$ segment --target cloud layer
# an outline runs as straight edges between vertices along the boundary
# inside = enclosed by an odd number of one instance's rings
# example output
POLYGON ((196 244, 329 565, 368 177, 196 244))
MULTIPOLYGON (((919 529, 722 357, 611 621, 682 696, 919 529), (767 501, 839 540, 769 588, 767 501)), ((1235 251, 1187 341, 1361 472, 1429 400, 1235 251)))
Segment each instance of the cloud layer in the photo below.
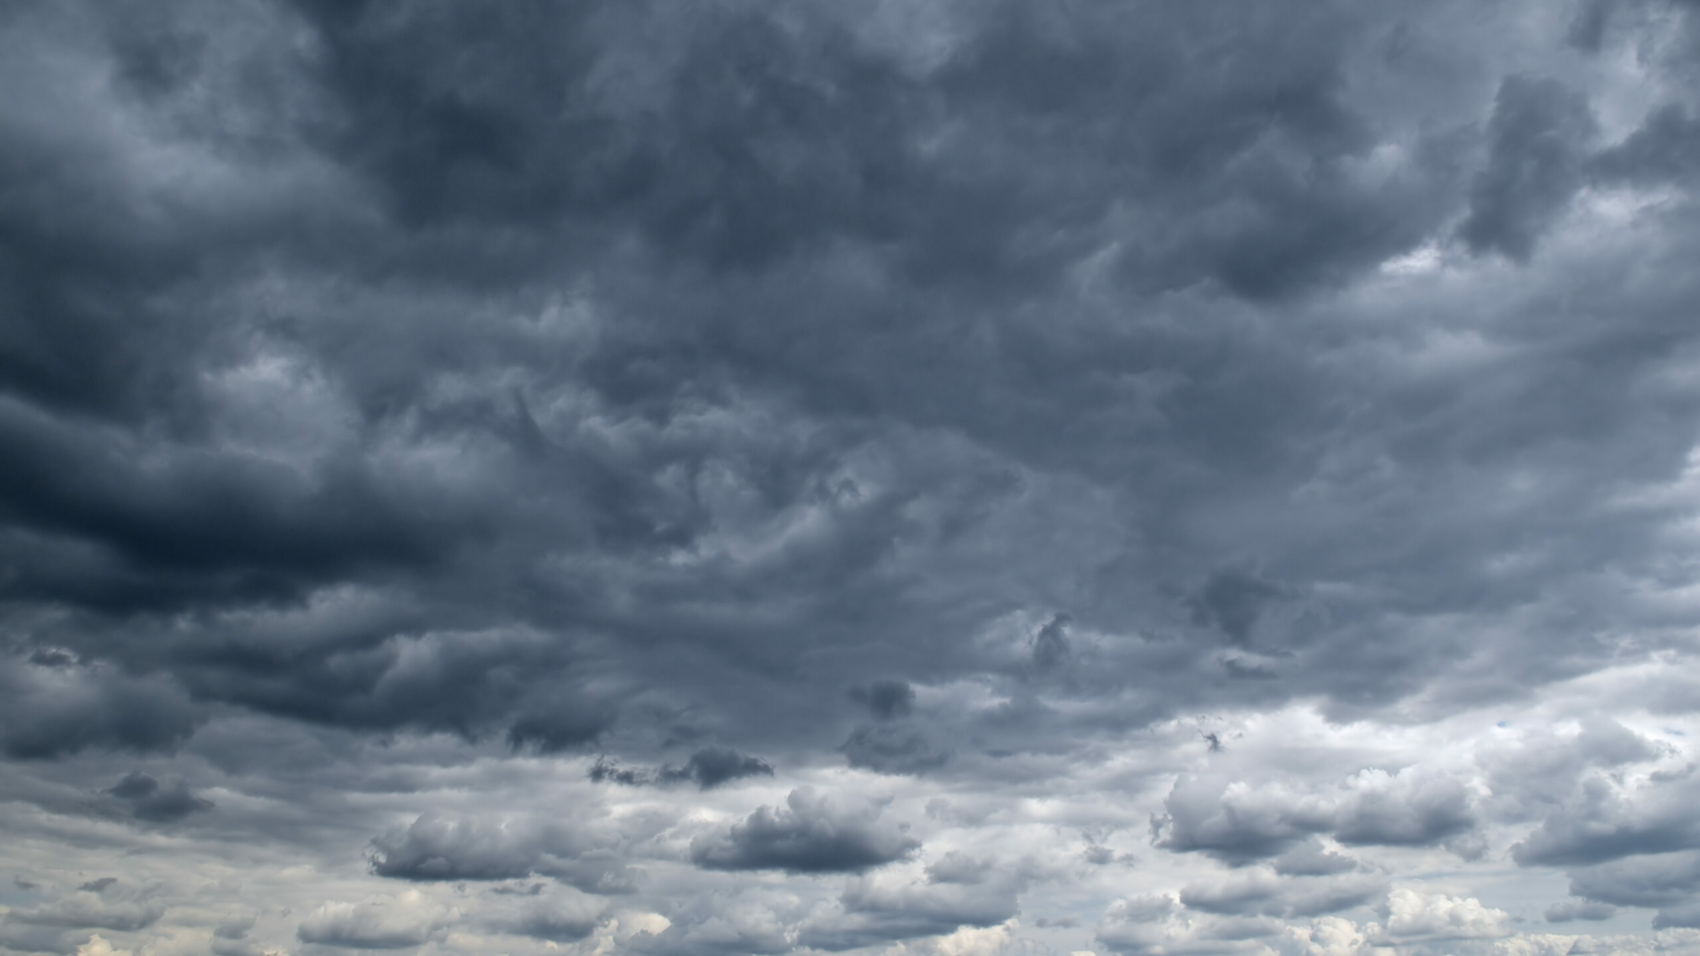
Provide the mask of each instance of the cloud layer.
POLYGON ((1699 502, 1700 8, 1688 0, 1191 4, 926 0, 627 0, 462 6, 425 0, 19 1, 0 15, 0 620, 0 954, 715 953, 1557 956, 1700 950, 1700 846, 1693 511, 1699 502))

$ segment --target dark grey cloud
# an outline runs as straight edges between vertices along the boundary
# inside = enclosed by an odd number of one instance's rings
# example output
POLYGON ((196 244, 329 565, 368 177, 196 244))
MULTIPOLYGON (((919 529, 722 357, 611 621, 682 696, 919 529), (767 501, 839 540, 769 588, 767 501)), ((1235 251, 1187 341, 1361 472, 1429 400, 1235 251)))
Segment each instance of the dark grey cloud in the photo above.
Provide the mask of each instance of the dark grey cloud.
POLYGON ((1588 52, 1598 52, 1602 45, 1610 22, 1613 4, 1608 0, 1585 0, 1577 9, 1567 31, 1567 40, 1578 48, 1588 52))
MULTIPOLYGON (((23 0, 0 17, 0 828, 37 866, 0 928, 7 947, 72 952, 99 928, 130 952, 239 910, 204 901, 154 918, 136 873, 179 853, 174 895, 213 865, 334 875, 215 943, 224 956, 306 947, 454 949, 462 931, 662 953, 846 949, 1000 926, 1042 898, 1051 950, 1101 945, 1117 952, 1233 952, 1402 884, 1412 848, 1445 847, 1473 875, 1506 845, 1530 882, 1564 869, 1576 892, 1552 920, 1654 906, 1660 927, 1694 923, 1690 647, 1696 270, 1700 9, 1688 0, 1210 5, 883 0, 870 4, 551 0, 478 11, 413 0, 108 3, 23 0), (1155 878, 1185 873, 1112 907, 1104 880, 1155 878)), ((1477 901, 1398 897, 1409 926, 1501 926, 1477 901)))
POLYGON ((1471 188, 1469 214, 1459 230, 1472 249, 1497 251, 1517 261, 1528 260, 1540 235, 1581 186, 1589 143, 1596 131, 1596 123, 1583 96, 1551 79, 1510 76, 1501 83, 1487 129, 1489 150, 1488 167, 1476 176, 1471 188))
POLYGON ((1070 655, 1070 647, 1067 636, 1068 615, 1059 615, 1055 616, 1035 633, 1033 641, 1033 666, 1040 672, 1052 670, 1063 664, 1070 655))
POLYGON ((1700 847, 1700 823, 1690 810, 1696 786, 1696 769, 1691 766, 1677 775, 1657 775, 1641 790, 1625 792, 1602 774, 1585 778, 1574 800, 1555 809, 1531 834, 1512 848, 1513 858, 1522 865, 1588 865, 1646 853, 1666 853, 1700 847))
POLYGON ((1246 643, 1265 608, 1276 599, 1286 596, 1286 590, 1243 569, 1228 568, 1214 572, 1205 583, 1196 599, 1195 610, 1199 623, 1215 625, 1233 642, 1246 643))
POLYGON ((1652 919, 1654 929, 1695 926, 1695 913, 1700 912, 1700 855, 1692 851, 1649 852, 1571 871, 1571 892, 1579 900, 1567 900, 1554 908, 1562 914, 1577 913, 1570 919, 1597 919, 1593 913, 1608 912, 1614 907, 1645 907, 1657 910, 1652 919))
POLYGON ((763 760, 728 747, 712 745, 695 750, 683 766, 665 764, 653 770, 619 766, 605 757, 599 758, 589 771, 589 778, 595 782, 610 782, 627 786, 694 784, 701 790, 708 790, 739 779, 774 775, 773 767, 763 760))
MULTIPOLYGON (((1685 114, 1676 103, 1590 166, 1586 95, 1537 78, 1425 74, 1447 25, 1320 9, 1232 18, 1091 4, 1044 16, 1012 3, 947 13, 936 63, 871 19, 809 8, 793 21, 738 7, 681 17, 669 4, 541 6, 476 20, 404 4, 336 10, 307 4, 257 7, 254 22, 310 39, 299 53, 243 32, 239 69, 208 38, 229 26, 191 5, 111 17, 85 52, 111 63, 109 94, 256 191, 241 209, 130 174, 118 159, 23 125, 7 233, 34 264, 9 280, 19 303, 4 437, 19 466, 10 473, 6 586, 22 608, 67 607, 78 623, 43 624, 28 637, 174 681, 201 700, 371 731, 446 731, 552 753, 601 745, 625 722, 690 706, 754 748, 836 736, 855 765, 913 773, 961 742, 839 726, 816 702, 829 683, 874 689, 893 671, 932 681, 983 672, 961 637, 1016 609, 1069 617, 1071 633, 1180 633, 1201 626, 1273 655, 1218 662, 1270 700, 1307 692, 1346 706, 1413 693, 1451 665, 1429 646, 1357 640, 1377 608, 1323 605, 1309 584, 1375 566, 1399 607, 1473 607, 1468 587, 1437 554, 1499 545, 1529 514, 1514 508, 1489 523, 1454 508, 1404 557, 1337 543, 1358 518, 1396 528, 1434 510, 1409 481, 1392 497, 1340 483, 1353 454, 1419 476, 1486 447, 1481 480, 1533 460, 1451 421, 1504 422, 1534 457, 1650 411, 1610 402, 1588 416, 1480 416, 1480 408, 1547 409, 1540 384, 1598 344, 1586 329, 1484 385, 1345 376, 1321 357, 1356 334, 1312 309, 1467 212, 1465 235, 1480 250, 1530 250, 1589 170, 1666 168, 1685 114), (1204 515, 1258 510, 1298 486, 1331 490, 1339 519, 1223 545, 1204 515), (296 643, 254 622, 349 589, 387 595, 384 614, 314 622, 323 639, 296 643), (744 546, 812 510, 832 519, 767 562, 744 546), (141 219, 131 194, 169 197, 163 221, 141 219), (1159 319, 1156 294, 1193 318, 1159 319), (656 709, 623 711, 637 686, 656 709)), ((1150 690, 1128 722, 1253 692, 1224 688, 1184 644, 1081 673, 1079 641, 1036 622, 1031 664, 1084 695, 1150 690)), ((1600 457, 1641 473, 1674 467, 1643 445, 1600 457)), ((1645 365, 1627 325, 1618 382, 1645 365)), ((1513 322, 1493 334, 1514 354, 1530 334, 1513 322)), ((1631 549, 1633 537, 1550 527, 1631 549)), ((872 717, 905 715, 868 697, 872 717)))
POLYGON ((372 869, 378 875, 420 880, 502 880, 531 875, 545 849, 535 835, 522 825, 487 824, 476 819, 449 819, 422 816, 404 829, 389 832, 373 840, 372 869))
POLYGON ((664 766, 659 772, 658 777, 664 781, 688 780, 705 790, 739 779, 758 776, 773 776, 773 768, 763 760, 726 747, 710 746, 696 750, 683 767, 664 766))
POLYGON ((1660 910, 1653 919, 1654 930, 1661 930, 1675 928, 1700 928, 1700 901, 1660 910))
POLYGON ((851 688, 850 695, 853 700, 865 706, 874 717, 881 720, 888 720, 909 715, 914 709, 915 694, 911 685, 904 681, 889 678, 875 681, 867 685, 851 688))
POLYGON ((604 757, 597 760, 590 770, 588 776, 594 782, 610 782, 627 786, 641 786, 651 782, 652 774, 641 769, 620 767, 604 757))
POLYGON ((797 873, 859 872, 904 858, 920 847, 919 842, 906 836, 899 826, 880 819, 880 808, 850 809, 833 806, 824 796, 800 789, 791 791, 784 808, 761 807, 724 833, 696 838, 691 845, 691 858, 699 867, 722 870, 749 870, 774 869, 797 873))
POLYGON ((1592 164, 1596 173, 1608 182, 1623 181, 1646 183, 1691 182, 1700 171, 1700 163, 1695 160, 1696 147, 1700 142, 1700 120, 1692 117, 1689 104, 1674 103, 1660 106, 1649 114, 1640 127, 1620 143, 1602 151, 1593 158, 1592 164))
POLYGON ((405 828, 396 828, 371 840, 370 868, 378 876, 414 881, 506 880, 542 874, 593 893, 618 893, 630 890, 629 876, 622 861, 610 851, 605 839, 570 831, 567 826, 527 819, 497 820, 424 814, 405 828))
POLYGON ((1654 908, 1662 914, 1668 911, 1680 913, 1700 898, 1700 853, 1688 850, 1665 853, 1649 853, 1571 871, 1570 888, 1572 895, 1588 901, 1612 905, 1654 908))
POLYGON ((191 792, 184 780, 178 779, 163 783, 154 777, 134 770, 105 792, 118 800, 136 819, 152 822, 169 822, 181 819, 193 813, 212 809, 214 803, 191 792))
POLYGON ((951 759, 950 751, 934 741, 922 725, 911 723, 890 723, 859 726, 854 729, 841 747, 850 765, 883 773, 916 774, 944 766, 951 759))
POLYGON ((93 747, 135 751, 167 750, 179 744, 194 731, 198 715, 179 685, 162 675, 128 675, 120 668, 104 662, 83 663, 70 657, 38 657, 28 660, 0 660, 0 689, 5 690, 0 708, 0 746, 13 758, 48 758, 93 747))

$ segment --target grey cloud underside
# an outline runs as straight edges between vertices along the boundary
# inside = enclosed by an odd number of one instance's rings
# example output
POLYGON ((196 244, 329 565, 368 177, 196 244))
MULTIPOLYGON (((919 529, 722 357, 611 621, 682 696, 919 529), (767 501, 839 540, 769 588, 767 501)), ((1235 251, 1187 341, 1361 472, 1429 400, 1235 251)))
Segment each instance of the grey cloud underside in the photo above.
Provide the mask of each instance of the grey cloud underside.
MULTIPOLYGON (((87 146, 120 133, 30 113, 15 117, 3 209, 7 249, 0 552, 14 647, 66 646, 104 702, 8 717, 6 749, 19 757, 98 746, 170 747, 215 703, 368 730, 442 730, 549 751, 706 735, 756 749, 837 746, 857 765, 909 774, 943 767, 956 750, 1030 747, 1006 726, 853 726, 855 703, 880 722, 910 717, 898 684, 972 678, 1086 699, 1119 700, 1129 725, 1194 706, 1319 694, 1346 710, 1417 693, 1456 673, 1458 649, 1416 634, 1435 615, 1571 614, 1539 656, 1506 641, 1455 693, 1488 697, 1586 669, 1604 612, 1569 606, 1540 582, 1636 567, 1661 516, 1609 514, 1585 504, 1602 485, 1670 478, 1685 459, 1653 426, 1691 412, 1688 394, 1630 387, 1687 347, 1678 312, 1686 269, 1638 283, 1575 281, 1556 327, 1540 299, 1502 304, 1489 363, 1472 371, 1366 377, 1343 355, 1408 344, 1333 313, 1329 295, 1456 224, 1466 248, 1525 261, 1587 183, 1688 181, 1689 105, 1661 104, 1622 143, 1603 143, 1585 93, 1549 76, 1432 78, 1428 101, 1373 98, 1449 55, 1436 32, 1362 8, 1217 13, 1083 4, 1066 17, 1008 3, 960 14, 952 56, 930 66, 875 25, 812 7, 783 22, 746 7, 539 5, 488 16, 424 7, 259 6, 246 15, 305 39, 296 47, 209 45, 219 26, 188 5, 122 12, 79 50, 107 65, 109 94, 241 189, 236 205, 87 146), (1033 620, 1024 665, 970 638, 1011 613, 1033 620), (1556 477, 1536 493, 1501 500, 1484 490, 1534 467, 1556 477), (1474 571, 1509 553, 1542 555, 1484 591, 1474 571), (1111 647, 1075 646, 1067 627, 1129 637, 1111 647), (1263 514, 1230 534, 1213 516, 1263 514)), ((51 28, 51 8, 25 5, 13 29, 51 28)), ((14 659, 6 679, 26 687, 44 678, 14 659)))
POLYGON ((0 946, 24 952, 71 953, 85 940, 89 929, 124 932, 143 930, 157 923, 165 913, 166 907, 162 902, 115 878, 105 877, 85 884, 54 902, 10 909, 0 920, 0 946))
POLYGON ((879 820, 879 807, 861 810, 834 807, 823 797, 801 789, 792 791, 784 808, 762 807, 724 833, 700 837, 691 843, 691 859, 700 867, 717 870, 781 870, 793 873, 859 872, 907 857, 921 845, 893 824, 879 820))
POLYGON ((570 823, 528 820, 499 821, 424 815, 405 828, 380 835, 371 842, 371 869, 375 875, 414 881, 496 881, 545 874, 590 893, 629 893, 631 883, 624 863, 609 839, 594 833, 574 832, 570 823))
MULTIPOLYGON (((1049 875, 994 877, 912 834, 879 795, 943 787, 936 820, 1004 820, 965 798, 1098 773, 1117 748, 1191 715, 1314 707, 1330 720, 1421 724, 1542 695, 1607 667, 1651 666, 1689 653, 1700 223, 1700 7, 1686 0, 1583 0, 1535 10, 1519 3, 1187 4, 601 0, 472 6, 399 0, 110 3, 22 1, 0 10, 0 339, 0 747, 3 801, 159 838, 258 830, 353 862, 398 896, 296 912, 291 945, 359 950, 445 945, 453 919, 408 896, 465 883, 501 904, 485 931, 573 946, 638 897, 670 922, 625 925, 621 946, 652 953, 839 951, 1030 917, 1028 889, 1159 857, 1205 869, 1105 916, 1098 939, 1117 952, 1228 952, 1286 920, 1371 910, 1393 879, 1363 860, 1381 852, 1562 870, 1574 897, 1536 914, 1572 927, 1647 908, 1662 928, 1700 927, 1700 779, 1663 765, 1669 746, 1603 717, 1456 772, 1362 761, 1272 773, 1215 724, 1185 729, 1194 762, 1162 764, 1137 819, 1117 817, 1049 875), (586 803, 510 812, 403 800, 515 758, 573 759, 586 803), (771 880, 807 883, 831 899, 754 904, 712 893, 771 880), (365 747, 401 741, 444 775, 356 768, 365 747), (849 781, 843 794, 806 790, 804 774, 849 781), (656 823, 687 800, 717 815, 656 823), (15 782, 65 769, 58 790, 15 782), (564 896, 520 900, 516 879, 564 896), (1161 935, 1203 913, 1188 942, 1161 935), (640 809, 604 821, 597 799, 640 809)), ((139 933, 166 917, 137 883, 88 877, 7 898, 0 948, 74 953, 93 928, 139 933)), ((1649 715, 1691 714, 1694 687, 1672 677, 1633 695, 1649 715)), ((221 956, 264 952, 246 930, 214 938, 221 956)))
POLYGON ((1277 867, 1291 874, 1322 873, 1351 867, 1341 856, 1322 851, 1313 838, 1326 833, 1345 845, 1432 846, 1467 833, 1477 824, 1473 797, 1460 781, 1450 776, 1365 774, 1347 783, 1343 793, 1299 793, 1277 783, 1261 788, 1246 788, 1207 779, 1181 778, 1164 802, 1166 813, 1152 821, 1153 843, 1176 852, 1202 852, 1234 866, 1275 858, 1277 867))
POLYGON ((691 782, 701 790, 708 790, 740 779, 774 775, 773 767, 763 760, 728 747, 708 746, 696 750, 682 766, 665 764, 653 771, 619 766, 604 757, 594 764, 589 773, 590 779, 597 782, 605 781, 628 786, 656 785, 665 786, 691 782))
POLYGON ((136 819, 153 822, 167 822, 177 820, 196 812, 210 809, 214 806, 213 802, 193 794, 181 779, 163 783, 150 775, 137 771, 127 775, 106 792, 125 806, 136 819))

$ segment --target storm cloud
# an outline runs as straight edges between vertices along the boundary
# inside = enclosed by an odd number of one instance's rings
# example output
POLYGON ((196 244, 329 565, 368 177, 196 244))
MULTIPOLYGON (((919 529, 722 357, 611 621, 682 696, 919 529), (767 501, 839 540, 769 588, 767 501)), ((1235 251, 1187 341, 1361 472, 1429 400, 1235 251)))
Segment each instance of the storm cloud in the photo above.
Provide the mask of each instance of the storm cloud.
POLYGON ((0 9, 0 736, 0 954, 421 952, 1030 954, 1523 956, 1700 951, 1695 563, 1700 407, 1700 7, 1688 0, 1194 4, 928 0, 550 0, 479 7, 427 0, 19 0, 0 9))

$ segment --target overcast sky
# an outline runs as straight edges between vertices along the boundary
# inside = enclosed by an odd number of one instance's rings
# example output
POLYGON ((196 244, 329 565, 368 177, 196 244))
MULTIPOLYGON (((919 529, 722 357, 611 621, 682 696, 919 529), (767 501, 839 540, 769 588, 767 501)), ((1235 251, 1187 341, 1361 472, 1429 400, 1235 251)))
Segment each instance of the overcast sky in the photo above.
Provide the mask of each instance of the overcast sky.
POLYGON ((155 956, 882 954, 892 956, 1562 956, 1700 952, 1700 3, 1685 0, 522 0, 6 0, 0 22, 0 955, 155 956))

